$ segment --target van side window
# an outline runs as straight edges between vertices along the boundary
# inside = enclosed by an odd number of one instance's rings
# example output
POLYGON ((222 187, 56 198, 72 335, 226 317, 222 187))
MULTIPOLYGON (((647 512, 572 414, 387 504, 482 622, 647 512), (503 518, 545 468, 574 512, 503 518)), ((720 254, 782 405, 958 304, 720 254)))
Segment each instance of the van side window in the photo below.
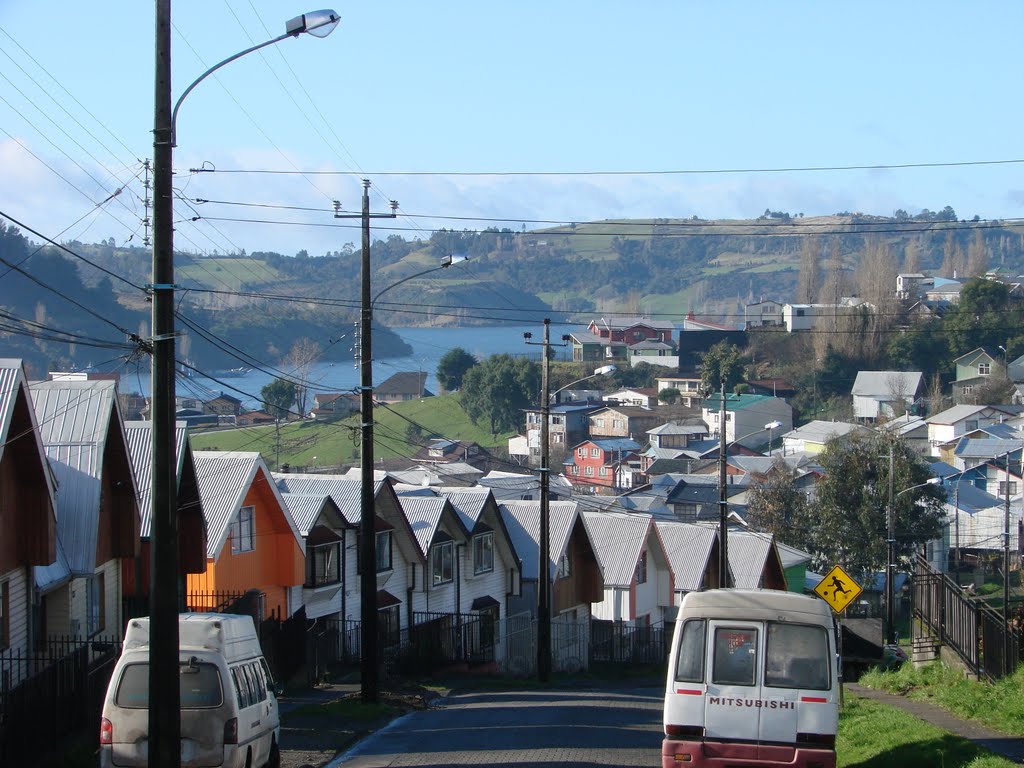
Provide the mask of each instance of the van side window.
POLYGON ((268 663, 265 658, 262 655, 258 660, 263 671, 268 689, 274 690, 275 686, 275 680, 268 663))
POLYGON ((712 680, 716 684, 749 686, 755 684, 755 673, 757 665, 757 630, 750 628, 716 628, 715 632, 712 680))
POLYGON ((239 709, 247 707, 247 689, 240 677, 239 667, 235 666, 230 669, 232 680, 236 693, 237 702, 239 709))
POLYGON ((267 697, 267 690, 259 663, 257 662, 251 662, 248 667, 255 683, 259 702, 265 701, 267 697))
POLYGON ((251 668, 251 664, 243 664, 240 669, 241 672, 246 681, 249 692, 249 706, 259 702, 259 697, 258 690, 251 668))
POLYGON ((822 627, 771 622, 767 630, 765 685, 776 687, 821 690, 828 690, 830 686, 830 656, 827 631, 822 627))
POLYGON ((676 673, 676 680, 683 682, 704 682, 704 674, 706 621, 702 619, 688 620, 683 625, 678 657, 676 673))

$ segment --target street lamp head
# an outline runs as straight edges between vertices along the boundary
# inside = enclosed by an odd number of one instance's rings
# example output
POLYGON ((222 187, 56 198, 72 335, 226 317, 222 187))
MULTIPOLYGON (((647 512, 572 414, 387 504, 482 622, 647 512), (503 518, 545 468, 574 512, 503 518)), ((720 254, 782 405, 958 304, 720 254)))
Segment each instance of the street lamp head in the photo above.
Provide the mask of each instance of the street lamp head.
POLYGON ((441 259, 441 266, 446 268, 451 266, 455 264, 470 260, 468 256, 460 254, 448 254, 441 259))
POLYGON ((297 36, 303 33, 307 33, 316 37, 323 38, 332 33, 340 21, 340 18, 334 10, 326 9, 302 14, 286 22, 286 35, 297 36))
POLYGON ((609 365, 602 366, 594 370, 594 376, 605 376, 614 373, 617 369, 615 365, 609 365))
POLYGON ((764 425, 764 429, 769 431, 773 430, 782 426, 782 422, 777 420, 768 423, 764 425))

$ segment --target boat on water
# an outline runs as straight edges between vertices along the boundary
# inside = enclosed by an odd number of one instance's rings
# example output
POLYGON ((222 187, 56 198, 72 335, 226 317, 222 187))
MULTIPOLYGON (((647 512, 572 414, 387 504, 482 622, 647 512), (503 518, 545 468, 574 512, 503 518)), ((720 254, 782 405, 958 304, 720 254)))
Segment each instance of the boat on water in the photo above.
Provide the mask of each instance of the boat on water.
POLYGON ((235 378, 245 376, 253 370, 251 367, 239 366, 239 367, 223 370, 215 371, 209 374, 211 378, 235 378))

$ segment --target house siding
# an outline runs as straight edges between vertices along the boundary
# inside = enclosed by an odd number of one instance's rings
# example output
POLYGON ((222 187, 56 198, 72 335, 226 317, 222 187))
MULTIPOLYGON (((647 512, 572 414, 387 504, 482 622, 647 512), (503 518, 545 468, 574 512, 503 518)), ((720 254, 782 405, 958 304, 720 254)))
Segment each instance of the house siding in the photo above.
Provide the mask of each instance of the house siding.
MULTIPOLYGON (((494 546, 493 571, 477 576, 473 574, 473 563, 472 542, 464 550, 464 560, 461 571, 464 575, 460 609, 460 613, 470 613, 474 599, 485 596, 491 596, 500 603, 500 617, 504 619, 507 615, 507 596, 510 591, 509 572, 512 566, 502 555, 498 546, 494 546)), ((495 538, 499 534, 495 531, 495 538)))
POLYGON ((27 569, 19 568, 5 573, 0 579, 0 583, 6 583, 8 595, 8 620, 10 636, 10 641, 8 646, 14 654, 24 653, 28 649, 29 641, 28 634, 29 623, 28 584, 27 569))

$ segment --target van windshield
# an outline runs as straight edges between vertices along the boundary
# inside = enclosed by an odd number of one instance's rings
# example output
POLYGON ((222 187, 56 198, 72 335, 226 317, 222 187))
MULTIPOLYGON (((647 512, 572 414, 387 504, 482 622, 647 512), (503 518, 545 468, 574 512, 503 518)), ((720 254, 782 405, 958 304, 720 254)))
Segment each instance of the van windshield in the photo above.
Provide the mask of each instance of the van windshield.
MULTIPOLYGON (((223 699, 219 670, 215 664, 194 661, 188 662, 181 662, 179 668, 181 709, 192 709, 215 708, 221 706, 223 699)), ((149 662, 126 664, 122 672, 115 696, 115 705, 125 708, 147 709, 149 701, 149 662)))

